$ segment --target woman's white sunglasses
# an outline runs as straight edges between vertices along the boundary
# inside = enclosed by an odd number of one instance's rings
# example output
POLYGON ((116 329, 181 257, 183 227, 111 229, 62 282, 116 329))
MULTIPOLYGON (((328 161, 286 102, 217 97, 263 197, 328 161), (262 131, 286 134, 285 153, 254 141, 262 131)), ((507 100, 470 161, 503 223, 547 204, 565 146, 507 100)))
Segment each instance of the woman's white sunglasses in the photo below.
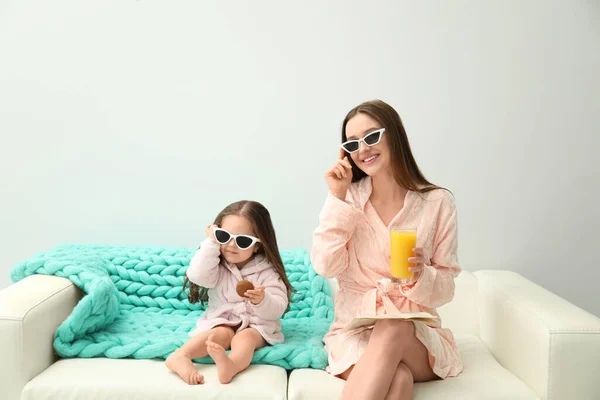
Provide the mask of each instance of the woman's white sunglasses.
POLYGON ((364 137, 360 139, 356 140, 350 140, 345 142, 341 144, 342 149, 349 153, 353 153, 359 150, 361 141, 366 144, 364 145, 371 146, 375 145, 380 142, 382 134, 385 132, 385 128, 381 128, 372 132, 368 134, 364 137))
POLYGON ((230 240, 234 239, 235 243, 238 248, 243 250, 247 249, 251 247, 258 242, 260 242, 260 239, 249 235, 235 235, 221 228, 213 227, 213 231, 215 239, 219 244, 223 245, 227 244, 230 240))

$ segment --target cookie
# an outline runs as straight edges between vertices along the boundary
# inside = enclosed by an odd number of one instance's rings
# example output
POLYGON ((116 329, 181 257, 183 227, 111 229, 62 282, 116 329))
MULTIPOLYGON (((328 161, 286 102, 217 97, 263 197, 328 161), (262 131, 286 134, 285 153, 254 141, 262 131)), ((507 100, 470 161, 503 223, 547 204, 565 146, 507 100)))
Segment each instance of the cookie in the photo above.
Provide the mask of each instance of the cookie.
POLYGON ((243 294, 248 290, 250 290, 254 289, 254 285, 250 282, 246 280, 242 280, 238 282, 236 286, 236 290, 237 294, 241 297, 247 297, 243 294))

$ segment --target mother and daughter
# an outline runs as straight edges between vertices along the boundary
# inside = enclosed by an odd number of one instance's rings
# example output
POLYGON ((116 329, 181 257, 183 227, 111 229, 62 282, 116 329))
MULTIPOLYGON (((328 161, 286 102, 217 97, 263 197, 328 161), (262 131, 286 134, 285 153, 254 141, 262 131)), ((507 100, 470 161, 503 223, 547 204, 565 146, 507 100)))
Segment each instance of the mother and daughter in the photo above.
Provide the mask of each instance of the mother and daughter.
MULTIPOLYGON (((457 376, 462 370, 462 364, 452 332, 433 322, 382 319, 373 324, 346 331, 345 327, 354 317, 395 312, 425 312, 440 318, 435 309, 452 300, 454 293, 454 279, 460 272, 457 255, 457 221, 456 206, 450 192, 429 182, 420 171, 412 154, 406 133, 398 113, 386 103, 376 100, 360 104, 349 112, 343 121, 339 157, 325 175, 329 190, 313 239, 311 258, 315 271, 324 277, 337 279, 339 287, 335 302, 335 320, 324 340, 329 360, 328 373, 347 381, 341 399, 411 399, 414 383, 457 376), (392 282, 390 270, 390 230, 391 226, 418 230, 417 244, 409 261, 412 265, 413 279, 400 283, 392 282)), ((248 367, 255 351, 265 346, 283 342, 280 319, 289 307, 292 289, 286 276, 269 211, 258 202, 242 201, 227 206, 206 229, 206 238, 191 260, 184 286, 190 283, 189 296, 191 302, 208 301, 208 307, 190 335, 191 339, 167 358, 166 365, 189 384, 202 384, 203 380, 191 360, 209 355, 214 359, 220 383, 228 383, 237 374, 248 367)))

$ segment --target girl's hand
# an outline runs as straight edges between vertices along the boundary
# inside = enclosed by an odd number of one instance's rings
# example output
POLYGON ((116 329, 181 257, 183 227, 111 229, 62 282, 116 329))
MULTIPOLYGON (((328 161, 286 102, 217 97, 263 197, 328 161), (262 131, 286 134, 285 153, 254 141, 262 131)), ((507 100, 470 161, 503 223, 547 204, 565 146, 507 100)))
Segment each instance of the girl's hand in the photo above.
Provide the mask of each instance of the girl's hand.
POLYGON ((217 227, 217 225, 213 225, 215 224, 211 225, 208 225, 205 229, 206 236, 214 241, 216 241, 214 234, 213 228, 217 227))
POLYGON ((339 158, 333 166, 326 172, 324 176, 330 192, 334 196, 345 202, 347 191, 352 181, 352 167, 345 154, 344 150, 340 148, 339 158))
POLYGON ((409 263, 413 264, 413 266, 409 268, 409 271, 413 273, 413 281, 416 281, 424 268, 424 263, 423 248, 414 248, 413 250, 414 256, 408 259, 409 263))
POLYGON ((265 288, 261 286, 256 286, 255 288, 251 290, 247 290, 244 294, 245 296, 249 298, 249 300, 252 304, 256 305, 262 302, 265 296, 265 288))

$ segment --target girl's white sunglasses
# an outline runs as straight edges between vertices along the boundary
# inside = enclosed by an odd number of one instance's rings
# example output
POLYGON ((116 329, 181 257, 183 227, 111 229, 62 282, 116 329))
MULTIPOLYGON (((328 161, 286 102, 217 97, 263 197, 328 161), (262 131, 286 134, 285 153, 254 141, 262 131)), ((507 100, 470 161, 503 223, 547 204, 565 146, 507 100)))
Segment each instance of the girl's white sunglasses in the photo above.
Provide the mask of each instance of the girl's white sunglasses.
POLYGON ((380 142, 382 134, 385 132, 385 128, 381 128, 370 133, 361 139, 355 140, 350 140, 345 142, 341 144, 342 149, 349 153, 353 153, 359 150, 361 141, 366 144, 364 145, 371 146, 375 145, 380 142))
POLYGON ((213 227, 213 231, 215 239, 219 244, 224 245, 228 243, 232 239, 234 239, 235 243, 238 248, 243 250, 247 249, 251 247, 258 242, 260 242, 260 239, 249 235, 235 235, 221 228, 213 227))

